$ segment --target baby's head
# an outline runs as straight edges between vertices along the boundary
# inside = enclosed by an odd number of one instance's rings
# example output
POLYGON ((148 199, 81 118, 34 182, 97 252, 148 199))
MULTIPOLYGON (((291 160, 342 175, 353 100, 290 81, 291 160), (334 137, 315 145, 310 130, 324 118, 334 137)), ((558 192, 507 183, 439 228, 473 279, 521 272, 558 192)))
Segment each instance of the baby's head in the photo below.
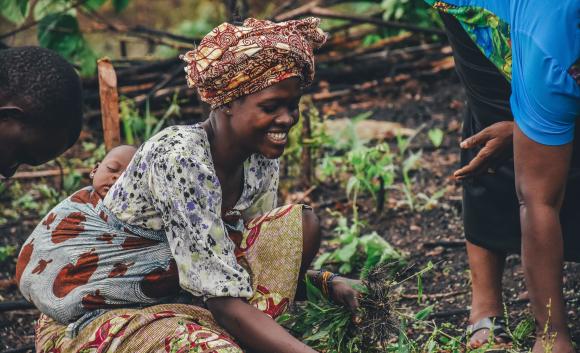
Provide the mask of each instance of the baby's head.
POLYGON ((100 197, 104 198, 106 194, 124 170, 126 169, 137 149, 135 147, 127 145, 122 145, 114 148, 105 156, 101 163, 98 163, 91 172, 90 176, 92 180, 92 186, 100 197))

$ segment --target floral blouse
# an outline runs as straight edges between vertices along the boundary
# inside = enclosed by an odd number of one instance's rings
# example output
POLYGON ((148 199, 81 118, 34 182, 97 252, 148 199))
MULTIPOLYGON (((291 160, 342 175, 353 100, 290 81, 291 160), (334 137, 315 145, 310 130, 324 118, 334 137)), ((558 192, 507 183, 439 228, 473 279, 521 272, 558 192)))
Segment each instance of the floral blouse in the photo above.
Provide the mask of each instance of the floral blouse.
MULTIPOLYGON (((181 287, 195 295, 206 298, 222 296, 243 297, 248 298, 252 296, 250 276, 236 261, 234 250, 235 246, 228 236, 226 225, 222 219, 221 205, 222 201, 221 187, 214 168, 207 134, 201 125, 168 127, 141 146, 128 167, 108 193, 104 200, 105 207, 122 222, 149 230, 164 231, 171 251, 177 263, 181 287)), ((278 160, 272 160, 254 153, 244 164, 244 184, 241 196, 234 208, 241 213, 244 220, 266 212, 276 207, 279 172, 278 160)))

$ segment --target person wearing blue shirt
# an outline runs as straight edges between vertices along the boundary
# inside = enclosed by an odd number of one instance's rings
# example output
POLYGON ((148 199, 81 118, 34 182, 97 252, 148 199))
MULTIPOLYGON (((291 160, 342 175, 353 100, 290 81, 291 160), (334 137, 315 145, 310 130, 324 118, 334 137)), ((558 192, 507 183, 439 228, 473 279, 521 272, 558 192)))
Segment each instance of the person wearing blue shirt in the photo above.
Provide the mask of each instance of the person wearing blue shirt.
POLYGON ((533 352, 545 352, 550 347, 553 352, 574 352, 568 329, 562 290, 564 256, 578 261, 579 236, 580 198, 580 159, 574 148, 576 118, 580 117, 580 0, 541 1, 537 0, 425 0, 441 13, 453 48, 458 73, 466 88, 468 107, 462 147, 462 168, 455 172, 455 177, 464 181, 464 223, 473 282, 470 344, 476 347, 487 341, 491 330, 497 343, 505 343, 509 340, 501 314, 501 275, 506 252, 512 251, 515 243, 509 233, 518 233, 521 225, 522 255, 525 276, 538 333, 533 352), (513 165, 510 159, 513 142, 513 165))

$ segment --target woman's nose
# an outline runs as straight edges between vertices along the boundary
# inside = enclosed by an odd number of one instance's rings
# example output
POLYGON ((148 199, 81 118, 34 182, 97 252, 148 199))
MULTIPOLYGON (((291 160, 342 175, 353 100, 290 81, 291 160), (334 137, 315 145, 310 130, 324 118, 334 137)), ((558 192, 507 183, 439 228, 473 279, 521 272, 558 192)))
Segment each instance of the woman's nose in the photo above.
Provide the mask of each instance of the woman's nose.
POLYGON ((293 116, 290 111, 286 111, 285 113, 278 116, 277 123, 290 127, 292 127, 297 121, 297 117, 293 116))

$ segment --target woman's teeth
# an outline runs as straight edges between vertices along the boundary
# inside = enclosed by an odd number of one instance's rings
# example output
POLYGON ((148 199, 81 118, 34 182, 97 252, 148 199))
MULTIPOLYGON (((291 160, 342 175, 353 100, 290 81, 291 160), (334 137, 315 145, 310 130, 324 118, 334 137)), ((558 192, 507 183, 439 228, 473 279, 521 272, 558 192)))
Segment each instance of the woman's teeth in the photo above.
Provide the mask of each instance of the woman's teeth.
POLYGON ((267 134, 270 139, 274 141, 283 141, 286 139, 287 135, 287 133, 283 132, 276 133, 270 132, 267 134))

